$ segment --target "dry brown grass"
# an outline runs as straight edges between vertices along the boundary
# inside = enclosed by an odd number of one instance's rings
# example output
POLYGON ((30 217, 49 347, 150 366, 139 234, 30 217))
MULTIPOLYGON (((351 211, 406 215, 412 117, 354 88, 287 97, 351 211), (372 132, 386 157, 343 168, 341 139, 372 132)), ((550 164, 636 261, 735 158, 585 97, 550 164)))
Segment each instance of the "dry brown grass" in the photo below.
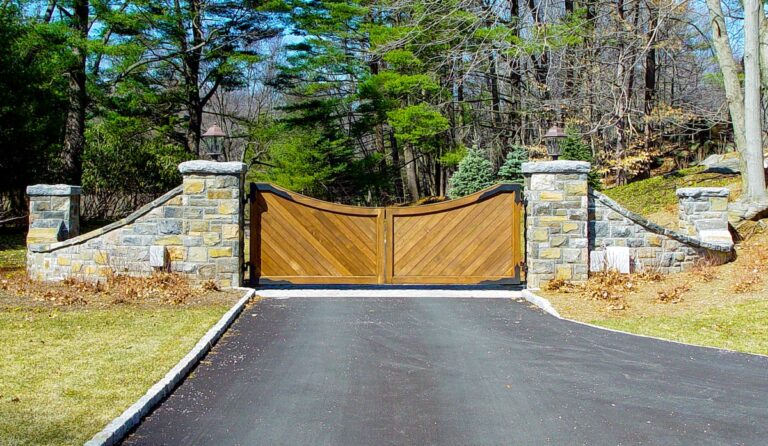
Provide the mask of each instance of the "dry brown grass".
POLYGON ((541 294, 548 298, 563 316, 585 321, 681 315, 753 300, 768 299, 768 288, 763 278, 768 272, 768 232, 758 231, 739 244, 735 261, 724 265, 715 266, 710 262, 704 261, 688 272, 665 276, 655 273, 620 275, 609 273, 594 275, 586 285, 562 284, 556 288, 542 290, 541 294))

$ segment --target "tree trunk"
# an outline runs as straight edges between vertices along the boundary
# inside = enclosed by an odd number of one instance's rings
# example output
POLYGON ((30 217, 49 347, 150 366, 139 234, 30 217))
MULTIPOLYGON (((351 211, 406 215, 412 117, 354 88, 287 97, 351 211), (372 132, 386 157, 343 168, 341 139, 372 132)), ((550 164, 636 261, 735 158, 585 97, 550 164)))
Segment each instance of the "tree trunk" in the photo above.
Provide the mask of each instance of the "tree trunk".
POLYGON ((185 81, 187 108, 189 118, 186 135, 186 144, 189 151, 199 157, 202 131, 202 124, 204 104, 200 94, 200 73, 202 57, 203 42, 204 38, 202 24, 202 6, 199 0, 192 0, 189 5, 192 18, 191 31, 192 37, 191 48, 187 48, 186 39, 183 45, 185 70, 185 81))
POLYGON ((744 106, 746 147, 742 155, 746 164, 747 188, 744 195, 751 201, 759 201, 765 197, 765 176, 763 166, 762 131, 761 87, 760 78, 760 46, 759 25, 762 6, 762 2, 758 0, 744 0, 745 15, 744 28, 745 35, 744 48, 745 82, 744 106))
POLYGON ((390 131, 389 136, 391 149, 392 165, 395 170, 396 176, 394 182, 394 187, 396 196, 400 201, 405 199, 402 177, 399 154, 399 150, 396 138, 393 131, 390 131))
POLYGON ((419 187, 417 173, 417 165, 411 144, 406 143, 404 146, 405 164, 407 184, 409 195, 409 199, 412 201, 418 200, 420 197, 419 187))
POLYGON ((759 13, 760 23, 760 63, 761 81, 763 92, 768 91, 768 19, 762 11, 759 13))
POLYGON ((62 153, 62 179, 70 184, 79 185, 82 179, 82 154, 85 144, 85 119, 87 103, 86 78, 86 55, 85 42, 88 30, 89 7, 88 0, 75 0, 72 18, 72 27, 83 42, 74 46, 73 53, 77 62, 68 72, 68 107, 66 120, 62 153))
POLYGON ((491 95, 493 134, 502 136, 492 146, 491 162, 495 169, 497 168, 503 156, 503 151, 506 145, 506 139, 504 136, 504 131, 501 116, 501 103, 497 71, 497 58, 492 50, 489 55, 489 84, 491 95))
MULTIPOLYGON (((520 57, 515 55, 511 55, 509 65, 509 73, 511 102, 508 115, 509 122, 508 126, 511 130, 516 143, 523 144, 523 133, 522 112, 523 80, 522 78, 520 57)), ((512 32, 515 37, 520 37, 520 4, 518 0, 510 0, 509 6, 510 10, 510 16, 513 21, 513 28, 512 32)))
POLYGON ((712 43, 719 66, 722 73, 725 91, 733 128, 735 144, 741 155, 742 186, 745 191, 750 189, 745 155, 746 145, 744 122, 744 98, 739 80, 737 67, 732 52, 720 0, 706 0, 710 18, 713 36, 712 43))
MULTIPOLYGON (((537 55, 533 56, 534 68, 534 75, 537 83, 543 88, 542 93, 543 99, 548 99, 550 95, 549 90, 545 88, 548 74, 549 72, 549 51, 545 49, 537 55)), ((544 27, 545 23, 545 9, 541 2, 537 5, 534 0, 528 0, 528 6, 534 19, 536 28, 544 27)))
POLYGON ((649 23, 647 33, 647 39, 648 49, 645 60, 644 87, 644 112, 646 119, 644 133, 644 145, 646 150, 650 147, 652 136, 652 124, 649 118, 653 111, 655 104, 657 78, 655 38, 656 28, 658 24, 658 11, 649 3, 648 7, 649 23))

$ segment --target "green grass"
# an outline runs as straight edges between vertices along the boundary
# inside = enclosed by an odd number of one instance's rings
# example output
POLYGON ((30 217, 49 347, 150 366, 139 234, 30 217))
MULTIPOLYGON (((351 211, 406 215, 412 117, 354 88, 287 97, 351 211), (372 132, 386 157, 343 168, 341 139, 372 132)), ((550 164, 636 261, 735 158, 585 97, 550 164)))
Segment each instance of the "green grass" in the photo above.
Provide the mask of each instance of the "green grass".
POLYGON ((10 234, 0 234, 0 269, 22 268, 25 266, 26 252, 25 233, 12 233, 10 234))
POLYGON ((678 203, 678 199, 675 192, 678 187, 718 187, 728 185, 738 181, 739 176, 710 173, 702 173, 704 167, 695 167, 676 171, 672 173, 634 182, 623 186, 613 187, 602 192, 634 212, 646 216, 663 210, 678 203))
POLYGON ((768 300, 756 300, 749 302, 713 308, 703 312, 694 312, 673 316, 602 320, 592 321, 593 324, 628 332, 658 337, 686 343, 716 347, 752 353, 768 355, 768 300))
POLYGON ((63 444, 82 444, 141 396, 179 360, 220 317, 228 309, 223 304, 204 307, 172 308, 141 308, 119 307, 101 310, 10 309, 0 310, 0 445, 63 444))
MULTIPOLYGON (((158 307, 116 306, 94 309, 80 307, 61 310, 45 306, 14 308, 5 303, 0 309, 0 439, 0 445, 82 444, 133 403, 182 358, 229 307, 224 304, 184 307, 158 307)), ((24 234, 0 234, 0 270, 24 268, 26 251, 24 234)))

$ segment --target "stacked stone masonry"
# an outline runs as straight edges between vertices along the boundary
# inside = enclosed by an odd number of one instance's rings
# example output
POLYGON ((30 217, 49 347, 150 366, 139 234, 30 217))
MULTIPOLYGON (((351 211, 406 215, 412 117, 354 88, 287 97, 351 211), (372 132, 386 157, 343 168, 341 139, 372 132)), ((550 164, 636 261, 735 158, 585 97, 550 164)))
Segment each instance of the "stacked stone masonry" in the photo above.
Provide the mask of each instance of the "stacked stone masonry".
POLYGON ((547 281, 558 279, 578 282, 587 280, 588 270, 587 205, 589 164, 584 162, 553 161, 544 163, 524 163, 522 168, 525 176, 526 226, 527 284, 534 288, 547 281))
POLYGON ((27 244, 41 244, 52 243, 74 237, 79 234, 79 219, 81 188, 77 186, 59 185, 35 185, 27 187, 27 194, 29 198, 29 229, 27 239, 27 244))
POLYGON ((716 243, 705 241, 696 233, 691 234, 671 230, 652 223, 640 215, 630 212, 608 197, 596 191, 590 191, 589 200, 589 242, 590 254, 603 251, 610 247, 629 247, 630 268, 635 271, 657 271, 665 274, 680 272, 690 268, 703 259, 715 263, 722 263, 728 259, 732 250, 732 243, 726 226, 727 240, 720 240, 716 243))
POLYGON ((725 262, 732 256, 733 245, 727 226, 727 189, 713 188, 689 188, 678 191, 681 201, 680 219, 682 231, 675 231, 659 226, 624 208, 606 196, 588 187, 587 175, 591 167, 588 163, 572 161, 554 161, 550 162, 524 163, 522 169, 525 176, 527 271, 526 279, 528 287, 537 288, 554 279, 582 282, 588 278, 590 257, 605 258, 605 251, 612 247, 623 247, 627 249, 631 270, 651 270, 666 273, 680 272, 693 266, 703 259, 715 263, 725 262))
POLYGON ((719 243, 728 243, 732 241, 728 225, 728 207, 729 189, 722 187, 702 187, 698 188, 681 188, 676 191, 679 201, 679 228, 682 233, 689 236, 697 237, 706 242, 719 243))
MULTIPOLYGON (((188 276, 194 284, 212 280, 222 287, 241 286, 244 242, 244 204, 243 196, 244 164, 191 161, 178 166, 184 178, 183 184, 122 220, 78 237, 80 188, 75 186, 30 185, 30 232, 28 238, 28 272, 32 278, 40 280, 61 280, 71 277, 98 281, 112 273, 147 275, 158 269, 174 271, 188 276)), ((588 278, 591 256, 595 261, 616 249, 628 256, 630 270, 649 269, 666 273, 683 271, 703 259, 723 263, 732 256, 733 244, 728 230, 727 211, 728 190, 720 188, 688 188, 677 190, 680 201, 680 232, 663 228, 625 209, 606 196, 589 188, 587 178, 591 167, 587 162, 554 161, 522 164, 525 177, 527 285, 535 289, 554 279, 582 282, 588 278)))
POLYGON ((222 287, 238 286, 242 284, 243 244, 243 179, 245 168, 244 163, 217 163, 201 161, 192 161, 180 164, 179 168, 183 175, 183 184, 124 219, 95 231, 61 242, 49 244, 30 244, 28 252, 28 271, 31 277, 40 280, 60 280, 70 277, 79 277, 88 280, 100 279, 113 272, 147 276, 155 269, 166 269, 187 275, 195 284, 212 280, 222 287), (150 252, 162 252, 161 267, 150 266, 150 252))

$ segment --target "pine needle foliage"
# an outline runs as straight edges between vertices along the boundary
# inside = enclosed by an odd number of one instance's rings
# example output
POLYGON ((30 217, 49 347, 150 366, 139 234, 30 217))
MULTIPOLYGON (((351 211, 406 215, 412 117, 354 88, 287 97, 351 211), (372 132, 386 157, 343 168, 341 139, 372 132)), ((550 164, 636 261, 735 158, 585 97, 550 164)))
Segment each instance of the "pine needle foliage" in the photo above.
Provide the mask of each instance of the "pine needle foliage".
POLYGON ((522 184, 524 180, 522 169, 522 163, 528 161, 528 152, 525 147, 516 145, 512 147, 511 151, 507 155, 497 174, 498 179, 502 182, 517 184, 522 184))
POLYGON ((592 171, 588 174, 588 182, 591 187, 599 190, 601 187, 600 174, 594 169, 594 159, 592 151, 589 145, 585 143, 580 135, 572 126, 566 129, 566 136, 561 143, 561 152, 560 159, 566 160, 583 161, 589 162, 593 167, 592 171))
POLYGON ((458 169, 449 180, 449 189, 448 194, 450 198, 457 198, 465 196, 481 190, 491 186, 495 183, 494 178, 492 165, 480 150, 473 148, 467 154, 458 165, 458 169))

